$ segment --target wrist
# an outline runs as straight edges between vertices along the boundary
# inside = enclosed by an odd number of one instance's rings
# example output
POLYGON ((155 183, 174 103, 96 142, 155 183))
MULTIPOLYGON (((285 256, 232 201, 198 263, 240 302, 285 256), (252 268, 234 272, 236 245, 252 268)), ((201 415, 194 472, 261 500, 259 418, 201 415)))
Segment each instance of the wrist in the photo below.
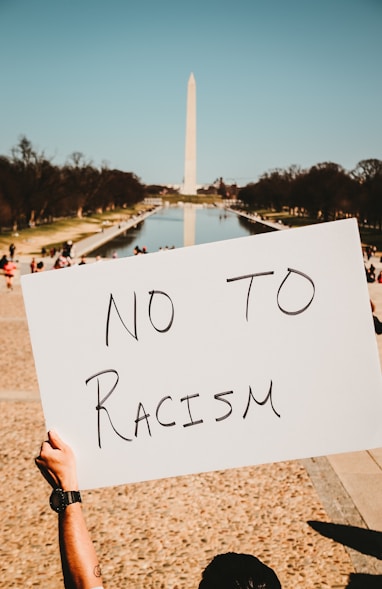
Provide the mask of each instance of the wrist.
POLYGON ((79 489, 78 480, 76 474, 77 473, 67 473, 61 477, 58 476, 58 481, 54 488, 60 487, 61 488, 65 491, 78 491, 79 489))
POLYGON ((59 485, 64 491, 79 491, 79 487, 77 481, 73 481, 73 482, 70 481, 66 481, 59 485))

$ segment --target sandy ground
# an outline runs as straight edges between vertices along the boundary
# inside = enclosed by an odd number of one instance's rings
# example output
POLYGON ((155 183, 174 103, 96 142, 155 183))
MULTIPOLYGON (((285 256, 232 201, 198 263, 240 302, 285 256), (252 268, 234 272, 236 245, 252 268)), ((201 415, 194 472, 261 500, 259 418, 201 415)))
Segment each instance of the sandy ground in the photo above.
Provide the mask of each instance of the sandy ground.
MULTIPOLYGON (((187 589, 196 588, 200 579, 200 572, 215 554, 228 551, 254 553, 277 571, 284 589, 341 589, 348 585, 349 575, 354 571, 349 555, 343 546, 318 534, 309 527, 308 521, 330 521, 306 471, 299 461, 281 463, 143 483, 85 492, 83 496, 85 513, 102 565, 105 589, 113 587, 141 589, 146 588, 187 589)), ((48 505, 49 488, 35 467, 33 461, 45 436, 45 428, 21 291, 18 276, 13 292, 5 292, 5 280, 1 276, 0 289, 0 398, 2 442, 1 447, 1 465, 0 588, 42 587, 52 589, 62 587, 57 537, 57 518, 48 505)), ((382 316, 382 285, 374 284, 372 295, 382 316)))

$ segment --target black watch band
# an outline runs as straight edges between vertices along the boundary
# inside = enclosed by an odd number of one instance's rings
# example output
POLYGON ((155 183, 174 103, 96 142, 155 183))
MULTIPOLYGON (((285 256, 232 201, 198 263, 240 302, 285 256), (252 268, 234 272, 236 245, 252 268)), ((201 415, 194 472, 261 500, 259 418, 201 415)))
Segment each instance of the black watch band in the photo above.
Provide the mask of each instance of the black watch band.
POLYGON ((81 496, 79 491, 64 491, 60 488, 57 488, 52 491, 50 498, 50 505, 53 510, 58 513, 64 512, 67 506, 73 503, 82 502, 81 496))

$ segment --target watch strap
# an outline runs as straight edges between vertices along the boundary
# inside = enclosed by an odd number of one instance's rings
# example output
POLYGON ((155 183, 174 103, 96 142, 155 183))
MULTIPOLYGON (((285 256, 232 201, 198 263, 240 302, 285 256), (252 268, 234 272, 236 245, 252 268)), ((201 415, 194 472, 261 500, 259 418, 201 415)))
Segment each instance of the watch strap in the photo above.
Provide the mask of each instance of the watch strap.
POLYGON ((67 505, 78 502, 82 502, 80 491, 68 491, 64 492, 66 499, 66 501, 67 505))

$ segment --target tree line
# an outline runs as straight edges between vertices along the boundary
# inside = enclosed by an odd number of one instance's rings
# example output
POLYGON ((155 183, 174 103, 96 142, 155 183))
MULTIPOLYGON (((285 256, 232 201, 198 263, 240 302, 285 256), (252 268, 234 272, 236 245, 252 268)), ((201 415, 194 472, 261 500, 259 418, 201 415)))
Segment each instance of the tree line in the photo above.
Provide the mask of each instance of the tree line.
MULTIPOLYGON (((100 212, 118 207, 129 207, 143 200, 146 194, 162 193, 163 187, 145 186, 134 173, 111 170, 104 166, 99 169, 90 164, 81 152, 72 152, 64 166, 53 165, 43 152, 38 152, 24 135, 12 150, 10 157, 0 156, 0 227, 21 228, 52 220, 59 217, 76 216, 80 217, 91 212, 100 212)), ((198 194, 215 192, 225 198, 237 198, 252 210, 287 210, 292 214, 328 221, 347 216, 355 216, 361 225, 367 225, 382 230, 382 161, 378 159, 366 159, 359 162, 353 171, 347 171, 338 164, 330 162, 320 163, 306 170, 293 165, 287 169, 276 169, 262 175, 257 182, 252 182, 241 188, 226 185, 222 178, 218 179, 206 190, 199 190, 198 194)))
POLYGON ((315 165, 308 170, 302 170, 294 165, 286 170, 274 170, 261 176, 257 182, 248 184, 237 191, 237 197, 252 210, 272 209, 278 211, 287 210, 292 214, 307 216, 324 221, 329 221, 348 216, 356 217, 361 225, 367 225, 382 231, 382 161, 378 159, 367 159, 359 162, 353 171, 349 172, 336 163, 328 162, 315 165))
POLYGON ((72 152, 64 166, 53 165, 43 152, 38 152, 24 135, 12 150, 10 157, 0 156, 0 227, 12 227, 14 230, 48 221, 58 217, 75 216, 80 217, 87 213, 134 205, 144 199, 145 187, 134 173, 108 169, 105 165, 99 169, 89 163, 81 152, 72 152))

